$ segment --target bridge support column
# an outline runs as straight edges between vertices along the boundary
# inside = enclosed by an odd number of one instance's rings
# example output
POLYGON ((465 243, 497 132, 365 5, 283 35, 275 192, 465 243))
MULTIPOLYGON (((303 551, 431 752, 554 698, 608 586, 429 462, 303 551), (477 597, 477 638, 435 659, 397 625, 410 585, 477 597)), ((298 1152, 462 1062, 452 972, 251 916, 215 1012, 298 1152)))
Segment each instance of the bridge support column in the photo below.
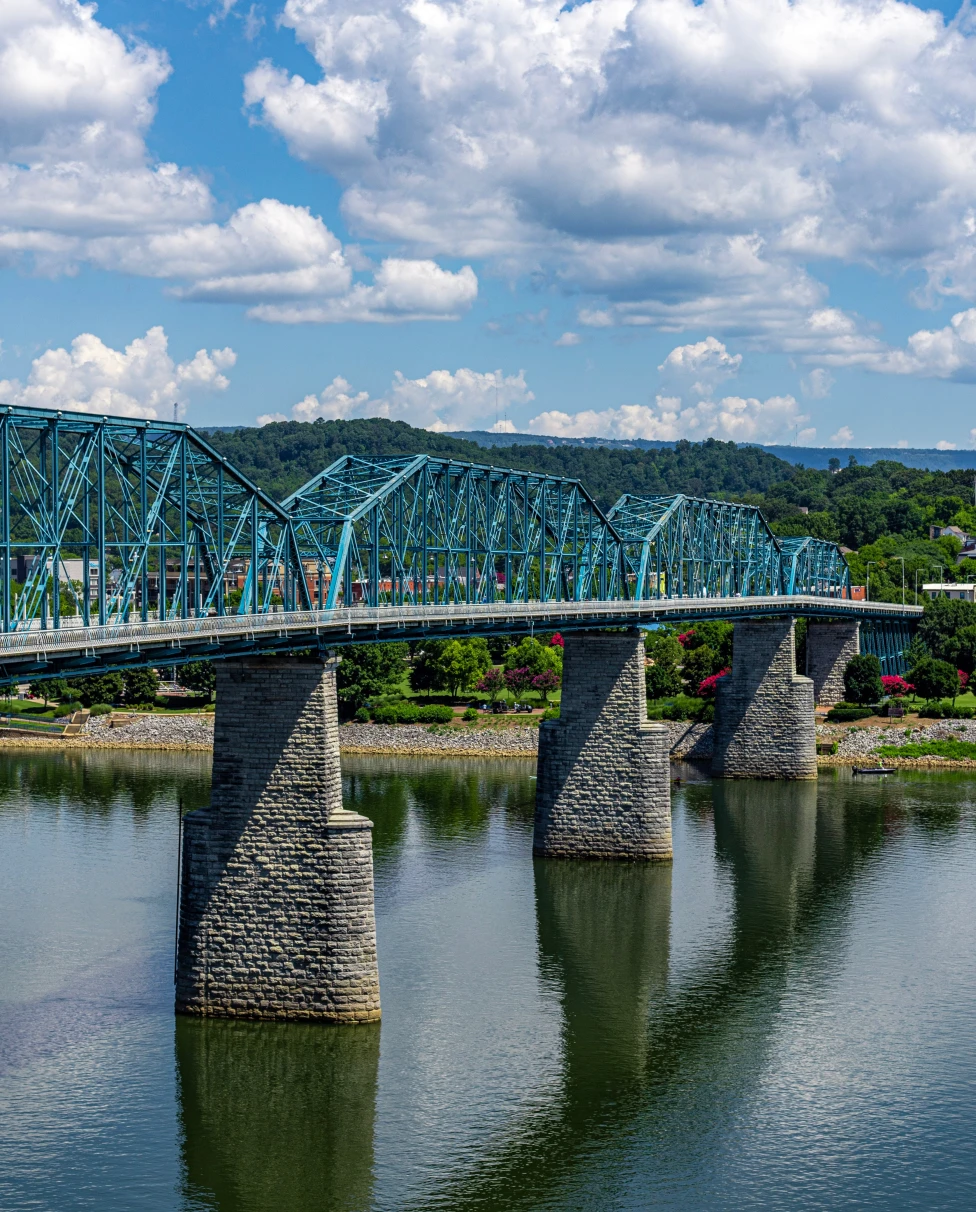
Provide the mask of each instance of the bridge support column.
POLYGON ((793 618, 735 622, 733 667, 731 673, 717 683, 712 773, 720 778, 816 779, 817 775, 813 681, 796 675, 793 618))
POLYGON ((572 633, 565 638, 561 719, 544 723, 540 728, 535 817, 534 854, 550 857, 645 860, 671 860, 672 854, 668 728, 647 721, 643 637, 638 630, 622 634, 572 633))
POLYGON ((806 650, 806 674, 813 680, 816 704, 832 705, 843 700, 845 695, 843 676, 847 663, 859 653, 859 641, 860 623, 855 621, 817 622, 809 621, 807 627, 806 650))
POLYGON ((282 658, 256 658, 218 663, 212 795, 210 805, 185 817, 176 1000, 176 1011, 195 1015, 261 1019, 296 1019, 351 1023, 373 1021, 381 1017, 374 918, 371 822, 342 808, 335 681, 336 663, 282 658))

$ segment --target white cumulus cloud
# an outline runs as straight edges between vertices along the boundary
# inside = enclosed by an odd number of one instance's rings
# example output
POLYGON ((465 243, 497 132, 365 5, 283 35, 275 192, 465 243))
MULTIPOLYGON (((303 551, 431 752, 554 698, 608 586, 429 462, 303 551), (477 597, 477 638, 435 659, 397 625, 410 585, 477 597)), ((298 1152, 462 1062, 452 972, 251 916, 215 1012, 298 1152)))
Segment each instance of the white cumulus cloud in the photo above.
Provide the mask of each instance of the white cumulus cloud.
MULTIPOLYGON (((269 198, 240 207, 224 224, 213 221, 214 202, 208 186, 196 175, 171 163, 155 163, 147 150, 146 135, 155 115, 157 91, 172 70, 165 53, 134 40, 126 41, 96 20, 96 7, 71 0, 15 0, 0 7, 0 264, 23 264, 47 274, 72 272, 81 264, 171 281, 171 292, 186 299, 251 304, 254 317, 272 320, 395 320, 455 318, 477 295, 477 280, 471 267, 446 272, 429 258, 392 257, 382 262, 372 279, 354 280, 355 258, 347 257, 338 239, 310 209, 269 198)), ((213 16, 224 19, 235 6, 222 0, 213 16)))
POLYGON ((823 399, 828 397, 835 382, 834 378, 825 368, 813 368, 801 381, 801 388, 804 395, 812 399, 823 399))
POLYGON ((556 410, 540 413, 528 423, 528 432, 560 437, 579 437, 590 436, 620 439, 645 439, 670 441, 681 439, 701 440, 711 437, 740 442, 772 442, 792 435, 796 426, 809 419, 800 409, 794 396, 772 396, 766 400, 729 396, 720 400, 702 399, 686 405, 680 397, 658 396, 654 406, 626 405, 599 410, 585 410, 572 414, 556 410))
POLYGON ((168 340, 162 327, 154 327, 125 347, 124 351, 113 349, 93 334, 82 333, 72 341, 70 349, 50 349, 34 360, 26 384, 14 379, 0 380, 0 403, 133 417, 169 419, 174 404, 185 402, 188 392, 225 390, 230 384, 223 372, 236 364, 236 353, 228 348, 208 352, 202 349, 186 361, 176 363, 168 351, 168 340))
MULTIPOLYGON (((458 429, 489 428, 494 432, 515 432, 515 426, 503 416, 495 416, 531 403, 535 396, 526 384, 523 371, 507 376, 501 371, 481 372, 462 367, 456 371, 436 370, 415 380, 397 372, 388 390, 381 396, 373 398, 368 391, 357 391, 339 375, 319 395, 308 395, 291 409, 291 419, 302 421, 347 419, 355 417, 384 417, 440 432, 458 429)), ((259 425, 289 419, 282 413, 262 414, 257 419, 259 425)))
POLYGON ((531 272, 571 291, 604 297, 606 303, 582 302, 580 324, 625 324, 761 335, 775 346, 825 304, 826 292, 803 268, 809 259, 856 261, 885 270, 916 269, 927 275, 929 295, 976 292, 976 29, 965 7, 956 21, 898 0, 595 0, 570 6, 559 0, 419 0, 286 0, 281 20, 317 60, 318 72, 307 76, 264 61, 246 77, 245 101, 254 117, 281 134, 294 154, 339 178, 346 218, 361 234, 394 243, 414 257, 486 258, 506 274, 531 272))

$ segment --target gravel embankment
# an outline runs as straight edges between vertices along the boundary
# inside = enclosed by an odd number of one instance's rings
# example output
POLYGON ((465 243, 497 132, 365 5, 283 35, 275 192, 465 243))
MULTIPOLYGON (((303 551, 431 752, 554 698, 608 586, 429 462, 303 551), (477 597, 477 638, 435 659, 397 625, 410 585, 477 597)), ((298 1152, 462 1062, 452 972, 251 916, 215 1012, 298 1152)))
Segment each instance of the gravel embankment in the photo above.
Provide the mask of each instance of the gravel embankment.
POLYGON ((188 715, 144 715, 121 726, 109 727, 109 716, 92 717, 78 738, 64 738, 68 743, 73 739, 90 747, 172 748, 213 749, 213 714, 188 715))
MULTIPOLYGON (((853 760, 870 758, 877 760, 876 751, 880 745, 900 746, 910 743, 952 739, 976 743, 976 721, 936 720, 925 726, 855 727, 840 725, 821 725, 817 727, 818 741, 836 741, 839 747, 835 756, 818 760, 847 766, 853 760)), ((923 766, 942 765, 957 767, 976 764, 963 760, 928 758, 885 758, 885 762, 923 766)))
POLYGON ((684 722, 667 721, 670 735, 671 758, 694 761, 711 759, 713 752, 713 729, 711 724, 703 724, 684 722))
MULTIPOLYGON (((397 726, 351 723, 340 727, 340 749, 352 753, 393 753, 428 756, 433 754, 508 757, 533 756, 538 752, 539 727, 457 728, 431 730, 429 726, 401 725, 397 726)), ((157 749, 213 749, 213 714, 188 715, 143 715, 132 720, 116 719, 113 727, 108 716, 92 717, 81 734, 69 737, 49 736, 42 737, 21 733, 8 733, 1 743, 22 747, 62 747, 157 749)), ((688 760, 709 760, 712 752, 712 727, 708 725, 668 721, 672 758, 688 760)))
POLYGON ((341 751, 355 753, 393 753, 413 755, 454 754, 481 756, 535 756, 538 748, 538 727, 439 729, 432 732, 426 726, 362 724, 354 723, 341 726, 339 732, 341 751))

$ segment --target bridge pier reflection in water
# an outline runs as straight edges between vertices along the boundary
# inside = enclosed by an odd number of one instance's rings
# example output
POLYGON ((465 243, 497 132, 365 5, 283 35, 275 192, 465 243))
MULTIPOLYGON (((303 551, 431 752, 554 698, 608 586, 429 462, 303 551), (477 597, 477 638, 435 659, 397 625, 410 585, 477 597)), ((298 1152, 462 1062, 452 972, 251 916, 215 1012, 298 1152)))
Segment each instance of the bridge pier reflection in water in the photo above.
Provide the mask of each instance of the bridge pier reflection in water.
MULTIPOLYGON (((846 925, 859 873, 884 842, 886 823, 902 820, 908 786, 872 787, 855 796, 846 780, 831 775, 820 783, 717 782, 685 786, 676 795, 676 864, 527 860, 531 785, 513 762, 507 794, 489 764, 471 773, 452 764, 355 761, 345 780, 351 806, 376 819, 379 930, 402 950, 422 919, 429 923, 413 956, 390 962, 389 1014, 383 1029, 386 1068, 379 1069, 379 1029, 186 1021, 178 1023, 177 1046, 186 1195, 219 1212, 321 1208, 527 1209, 536 1207, 677 1206, 676 1195, 689 1183, 687 1207, 736 1206, 737 1195, 717 1187, 729 1125, 743 1125, 767 1094, 786 1003, 796 996, 795 975, 846 925), (492 855, 515 875, 511 891, 525 902, 509 919, 514 929, 536 934, 536 978, 559 1024, 556 1065, 543 1097, 510 1098, 505 1122, 498 1121, 491 1081, 540 1036, 528 1002, 494 1015, 476 1004, 484 992, 446 981, 443 960, 460 941, 438 950, 434 935, 459 934, 489 887, 492 855), (454 1034, 466 1014, 478 1036, 491 1027, 494 1044, 454 1034), (704 918, 695 914, 709 878, 718 900, 704 918), (393 935, 388 898, 402 920, 393 935), (421 1070, 438 1069, 438 1089, 421 1070), (457 1084, 444 1101, 445 1077, 457 1084)), ((511 953, 513 940, 497 936, 492 907, 484 901, 481 947, 511 953)), ((471 961, 504 972, 506 962, 487 952, 471 961)))
POLYGON ((176 1044, 180 1123, 184 1166, 183 1197, 217 1209, 293 1212, 309 1209, 355 1212, 371 1207, 373 1190, 373 1141, 380 1042, 380 1024, 325 1028, 317 1024, 284 1024, 181 1017, 177 1019, 176 1044))

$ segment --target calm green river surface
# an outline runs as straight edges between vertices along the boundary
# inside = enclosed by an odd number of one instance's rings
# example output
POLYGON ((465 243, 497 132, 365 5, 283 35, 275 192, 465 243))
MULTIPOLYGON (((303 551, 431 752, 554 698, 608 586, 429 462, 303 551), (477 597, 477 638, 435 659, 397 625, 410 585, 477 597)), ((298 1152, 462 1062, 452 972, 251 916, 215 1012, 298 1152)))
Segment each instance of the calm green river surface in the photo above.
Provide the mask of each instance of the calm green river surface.
POLYGON ((384 1021, 373 1029, 177 1021, 172 1013, 178 802, 198 806, 208 798, 209 754, 5 754, 0 757, 0 1210, 295 1212, 322 1209, 972 1209, 976 1204, 976 778, 908 772, 878 783, 827 770, 818 785, 712 784, 688 768, 674 796, 674 868, 532 861, 533 764, 353 757, 344 763, 346 802, 375 821, 376 900, 384 1021))

